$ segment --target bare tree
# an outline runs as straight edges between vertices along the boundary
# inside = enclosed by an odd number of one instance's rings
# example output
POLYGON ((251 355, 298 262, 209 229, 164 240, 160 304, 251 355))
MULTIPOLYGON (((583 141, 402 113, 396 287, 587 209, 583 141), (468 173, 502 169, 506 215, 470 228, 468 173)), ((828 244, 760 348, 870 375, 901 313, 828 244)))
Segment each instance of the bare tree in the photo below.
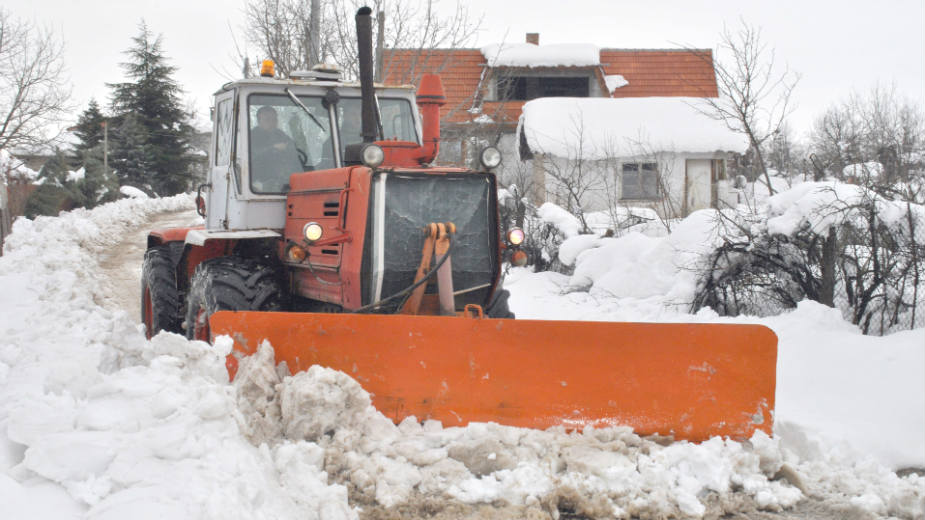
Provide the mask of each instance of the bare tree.
POLYGON ((791 95, 800 77, 786 68, 781 73, 776 70, 774 50, 763 41, 760 29, 740 20, 740 26, 734 31, 727 26, 722 30, 715 66, 719 98, 706 98, 697 108, 705 115, 724 122, 729 129, 746 136, 756 158, 759 173, 763 175, 768 185, 770 193, 774 193, 767 170, 763 147, 780 131, 786 118, 792 110, 791 95))
POLYGON ((67 104, 70 94, 65 75, 62 53, 64 45, 51 30, 27 21, 15 19, 6 11, 0 8, 0 149, 32 147, 48 143, 58 134, 52 128, 69 109, 67 104))
MULTIPOLYGON (((334 62, 350 77, 357 77, 357 55, 354 14, 359 7, 369 4, 375 14, 384 18, 384 35, 374 34, 374 41, 382 41, 383 47, 415 49, 419 51, 414 56, 408 72, 411 77, 406 81, 414 81, 421 73, 420 67, 433 57, 437 48, 460 48, 473 39, 481 24, 481 18, 473 19, 462 2, 457 2, 454 12, 445 15, 434 12, 431 0, 419 1, 410 0, 376 1, 370 2, 354 0, 317 0, 310 3, 319 6, 320 12, 313 12, 311 5, 304 0, 248 0, 245 6, 245 24, 243 28, 246 42, 262 56, 275 60, 279 74, 287 75, 294 70, 307 69, 313 62, 311 56, 316 56, 318 61, 334 62), (311 31, 313 21, 317 23, 318 31, 311 31)), ((390 63, 382 63, 383 77, 388 75, 390 63)), ((374 32, 378 32, 379 23, 373 23, 374 32)))
POLYGON ((829 107, 815 122, 811 136, 812 150, 822 169, 832 176, 841 177, 845 167, 852 164, 877 162, 882 165, 882 176, 870 179, 881 188, 888 188, 898 181, 905 182, 922 170, 922 158, 925 154, 925 116, 921 107, 908 99, 901 98, 893 87, 885 88, 877 85, 864 95, 854 93, 846 100, 829 107))

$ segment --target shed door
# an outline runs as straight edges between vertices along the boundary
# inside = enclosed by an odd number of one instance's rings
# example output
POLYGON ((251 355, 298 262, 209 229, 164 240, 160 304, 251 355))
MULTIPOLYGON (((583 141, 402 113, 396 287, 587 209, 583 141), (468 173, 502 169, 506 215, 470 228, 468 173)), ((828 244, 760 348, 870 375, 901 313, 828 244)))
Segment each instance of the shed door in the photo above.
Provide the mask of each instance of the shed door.
POLYGON ((711 208, 711 160, 707 159, 688 159, 686 162, 686 205, 688 213, 701 209, 711 208))

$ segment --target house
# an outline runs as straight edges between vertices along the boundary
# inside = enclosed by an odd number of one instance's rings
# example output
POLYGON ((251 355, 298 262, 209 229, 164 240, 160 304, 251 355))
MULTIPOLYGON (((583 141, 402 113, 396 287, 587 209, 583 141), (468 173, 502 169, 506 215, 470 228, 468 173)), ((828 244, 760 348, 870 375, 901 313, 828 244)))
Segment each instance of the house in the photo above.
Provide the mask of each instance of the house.
POLYGON ((535 202, 552 201, 571 209, 598 210, 615 204, 651 207, 666 217, 682 216, 698 208, 716 206, 729 199, 727 164, 733 153, 743 153, 748 146, 692 107, 699 99, 718 96, 711 49, 609 49, 586 44, 539 45, 539 34, 529 32, 524 44, 489 45, 479 49, 440 49, 434 50, 384 49, 383 79, 387 83, 415 83, 422 73, 435 72, 442 76, 448 102, 441 110, 441 163, 474 166, 479 149, 493 143, 506 157, 498 175, 505 185, 516 184, 528 191, 535 202))

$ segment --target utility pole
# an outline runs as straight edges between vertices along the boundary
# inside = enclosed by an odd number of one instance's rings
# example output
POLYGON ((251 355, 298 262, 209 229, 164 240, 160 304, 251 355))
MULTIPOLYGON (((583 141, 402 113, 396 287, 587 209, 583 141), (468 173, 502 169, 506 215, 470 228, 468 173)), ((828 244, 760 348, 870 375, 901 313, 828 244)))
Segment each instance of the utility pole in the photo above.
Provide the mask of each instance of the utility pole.
POLYGON ((104 178, 109 178, 108 157, 108 121, 104 121, 100 123, 103 128, 103 160, 104 178))

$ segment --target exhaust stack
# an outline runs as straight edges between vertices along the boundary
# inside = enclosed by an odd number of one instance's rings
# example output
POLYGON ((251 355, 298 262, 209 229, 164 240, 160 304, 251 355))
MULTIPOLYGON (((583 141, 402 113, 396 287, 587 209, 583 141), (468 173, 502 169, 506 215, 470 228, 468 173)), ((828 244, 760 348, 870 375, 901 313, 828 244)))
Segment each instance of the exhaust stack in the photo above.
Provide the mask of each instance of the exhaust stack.
POLYGON ((358 46, 359 76, 361 87, 362 117, 362 134, 364 143, 370 143, 375 141, 378 135, 375 96, 373 81, 372 37, 371 16, 371 9, 365 5, 358 10, 355 17, 358 46))

